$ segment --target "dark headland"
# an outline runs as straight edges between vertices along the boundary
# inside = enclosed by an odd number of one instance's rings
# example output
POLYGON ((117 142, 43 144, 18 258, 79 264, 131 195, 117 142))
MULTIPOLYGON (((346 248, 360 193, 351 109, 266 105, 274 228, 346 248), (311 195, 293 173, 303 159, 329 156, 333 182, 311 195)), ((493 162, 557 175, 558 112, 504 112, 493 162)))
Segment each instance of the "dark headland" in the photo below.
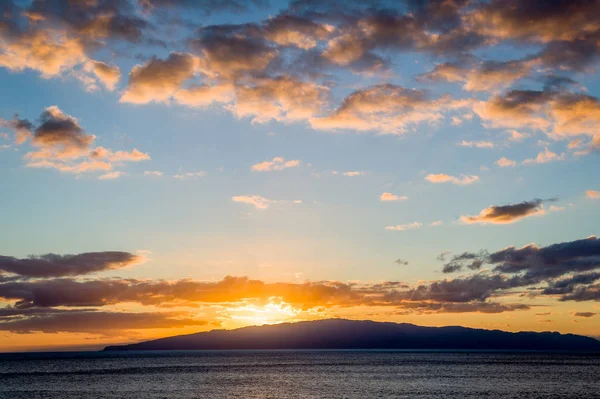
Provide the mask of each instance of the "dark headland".
POLYGON ((600 351, 600 341, 589 337, 553 332, 522 332, 514 333, 497 330, 474 329, 456 326, 444 327, 420 327, 412 324, 334 319, 239 328, 234 330, 215 330, 193 334, 170 337, 127 345, 106 347, 104 351, 177 350, 219 350, 336 349, 378 349, 475 350, 546 350, 569 351, 600 351))

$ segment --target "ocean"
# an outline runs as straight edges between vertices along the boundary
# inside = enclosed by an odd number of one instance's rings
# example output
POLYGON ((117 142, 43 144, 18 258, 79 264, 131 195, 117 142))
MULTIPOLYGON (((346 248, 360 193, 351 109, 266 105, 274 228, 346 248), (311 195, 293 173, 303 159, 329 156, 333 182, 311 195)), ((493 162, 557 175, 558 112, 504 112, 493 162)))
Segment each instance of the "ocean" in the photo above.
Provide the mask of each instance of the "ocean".
POLYGON ((287 398, 515 398, 600 398, 600 354, 450 352, 379 351, 169 351, 165 352, 90 352, 50 354, 0 354, 0 399, 128 399, 287 398))

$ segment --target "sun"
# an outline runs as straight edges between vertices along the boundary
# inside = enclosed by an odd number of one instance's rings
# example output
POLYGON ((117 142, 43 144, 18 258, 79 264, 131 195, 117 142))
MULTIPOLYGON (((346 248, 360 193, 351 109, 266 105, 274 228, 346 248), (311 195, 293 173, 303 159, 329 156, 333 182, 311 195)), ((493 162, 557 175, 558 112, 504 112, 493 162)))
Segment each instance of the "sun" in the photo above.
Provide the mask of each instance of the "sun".
POLYGON ((240 326, 249 325, 254 325, 277 324, 295 320, 296 321, 302 310, 284 302, 270 302, 263 305, 247 304, 240 307, 226 309, 230 316, 230 319, 240 326))

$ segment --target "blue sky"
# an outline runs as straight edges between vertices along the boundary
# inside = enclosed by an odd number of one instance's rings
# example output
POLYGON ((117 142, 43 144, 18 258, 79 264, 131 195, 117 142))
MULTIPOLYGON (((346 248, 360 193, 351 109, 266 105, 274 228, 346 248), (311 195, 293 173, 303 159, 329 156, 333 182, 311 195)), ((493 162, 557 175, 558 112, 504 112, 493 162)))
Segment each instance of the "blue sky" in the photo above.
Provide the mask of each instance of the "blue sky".
MULTIPOLYGON (((244 276, 270 283, 403 281, 407 286, 494 274, 493 266, 452 276, 442 272, 445 262, 435 258, 535 244, 542 247, 585 239, 598 233, 600 184, 597 179, 600 111, 596 53, 575 53, 600 30, 599 16, 563 2, 537 2, 528 27, 498 1, 428 1, 415 8, 415 2, 346 3, 341 14, 337 2, 255 2, 213 2, 100 0, 97 5, 70 5, 62 1, 8 2, 0 29, 0 134, 0 226, 0 254, 15 260, 43 254, 79 254, 120 251, 145 257, 133 267, 105 267, 98 279, 221 281, 225 276, 244 276), (190 107, 179 95, 200 86, 209 91, 224 84, 226 100, 216 94, 189 96, 204 105, 190 107), (18 142, 17 118, 31 122, 25 142, 18 142), (127 17, 126 27, 139 26, 139 35, 116 29, 117 19, 127 17), (80 170, 82 163, 102 159, 104 169, 80 170), (53 130, 44 123, 44 111, 52 124, 70 123, 69 128, 53 130), (38 36, 55 47, 43 58, 38 36), (253 171, 262 162, 274 162, 275 170, 253 171), (91 155, 99 146, 111 153, 103 158, 91 155), (278 165, 291 161, 294 165, 277 171, 278 165), (90 140, 84 147, 72 138, 90 140), (557 28, 546 32, 548 20, 557 28), (464 31, 473 37, 462 43, 464 31), (134 148, 146 159, 136 158, 134 148)), ((557 309, 556 329, 571 331, 573 314, 586 310, 597 313, 597 300, 564 303, 548 296, 557 309)), ((523 301, 513 286, 482 301, 523 301)), ((538 283, 552 284, 581 270, 566 270, 538 283)), ((0 276, 25 276, 0 265, 0 276)), ((15 306, 15 299, 0 293, 6 307, 15 306)), ((547 328, 522 322, 510 328, 547 328)), ((82 282, 91 276, 59 275, 82 282)), ((598 292, 593 283, 575 288, 598 292)), ((581 327, 586 334, 600 334, 595 328, 581 327)), ((110 339, 131 340, 126 332, 110 339)), ((328 316, 344 315, 329 309, 328 316)), ((475 311, 466 324, 480 316, 475 311)))

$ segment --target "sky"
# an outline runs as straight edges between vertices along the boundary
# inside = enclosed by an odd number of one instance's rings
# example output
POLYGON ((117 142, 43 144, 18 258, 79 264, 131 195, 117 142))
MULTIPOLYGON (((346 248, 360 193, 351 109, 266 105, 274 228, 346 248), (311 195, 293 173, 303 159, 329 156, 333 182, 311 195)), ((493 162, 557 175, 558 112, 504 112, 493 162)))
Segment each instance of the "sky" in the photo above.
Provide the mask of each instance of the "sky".
POLYGON ((600 1, 408 0, 399 1, 309 0, 4 0, 0 8, 0 351, 95 349, 108 345, 215 329, 338 317, 412 323, 429 326, 455 325, 511 331, 555 331, 600 337, 600 182, 598 178, 600 141, 600 1))

